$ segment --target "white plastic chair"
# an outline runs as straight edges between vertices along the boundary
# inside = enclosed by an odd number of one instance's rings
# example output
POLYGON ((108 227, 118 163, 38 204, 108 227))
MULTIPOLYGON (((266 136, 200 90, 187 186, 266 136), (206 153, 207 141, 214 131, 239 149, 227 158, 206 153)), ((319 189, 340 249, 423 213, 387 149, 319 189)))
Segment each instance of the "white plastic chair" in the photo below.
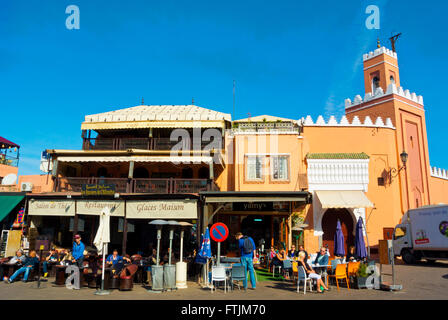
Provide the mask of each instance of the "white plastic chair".
POLYGON ((211 282, 212 280, 212 285, 211 290, 213 294, 213 289, 215 286, 214 282, 220 282, 224 281, 224 293, 226 293, 227 277, 225 268, 221 266, 213 266, 212 269, 212 277, 211 282))
POLYGON ((308 278, 307 274, 303 266, 299 266, 298 269, 297 288, 297 292, 300 292, 300 283, 303 281, 304 294, 306 294, 306 283, 309 282, 310 292, 312 292, 312 279, 310 278, 308 278))
POLYGON ((275 269, 278 268, 278 271, 280 275, 281 273, 282 266, 281 265, 277 266, 273 265, 273 279, 275 276, 275 269))

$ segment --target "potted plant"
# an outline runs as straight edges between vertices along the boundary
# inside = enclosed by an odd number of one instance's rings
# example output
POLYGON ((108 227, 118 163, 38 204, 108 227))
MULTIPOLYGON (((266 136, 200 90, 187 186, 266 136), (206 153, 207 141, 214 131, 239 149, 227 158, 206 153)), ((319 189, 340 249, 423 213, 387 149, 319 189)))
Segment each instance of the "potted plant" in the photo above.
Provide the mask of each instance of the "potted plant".
POLYGON ((367 288, 366 284, 367 280, 367 278, 374 272, 368 272, 368 264, 367 264, 363 262, 360 265, 356 275, 356 284, 358 289, 365 288, 367 288))

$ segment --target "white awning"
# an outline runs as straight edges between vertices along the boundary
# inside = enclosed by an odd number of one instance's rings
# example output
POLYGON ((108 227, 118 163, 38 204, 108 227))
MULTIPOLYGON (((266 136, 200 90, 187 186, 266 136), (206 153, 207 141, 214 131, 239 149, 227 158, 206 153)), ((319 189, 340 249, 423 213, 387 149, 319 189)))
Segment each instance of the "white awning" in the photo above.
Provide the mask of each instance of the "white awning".
POLYGON ((324 209, 331 208, 370 208, 375 206, 373 204, 362 191, 316 191, 316 194, 324 209))
POLYGON ((213 157, 207 156, 143 156, 61 156, 56 159, 60 162, 128 162, 132 161, 137 162, 162 162, 185 163, 209 163, 213 161, 213 157))

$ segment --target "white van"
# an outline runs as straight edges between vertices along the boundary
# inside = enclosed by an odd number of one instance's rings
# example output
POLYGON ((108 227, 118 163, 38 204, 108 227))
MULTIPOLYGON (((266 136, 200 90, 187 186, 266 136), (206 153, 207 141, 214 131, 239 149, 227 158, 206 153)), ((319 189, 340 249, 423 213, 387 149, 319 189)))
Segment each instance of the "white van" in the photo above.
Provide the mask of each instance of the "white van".
POLYGON ((424 206, 420 208, 410 210, 402 217, 402 222, 395 227, 393 241, 394 256, 401 256, 404 262, 408 264, 414 263, 422 258, 432 263, 436 260, 448 260, 448 205, 438 205, 424 206))

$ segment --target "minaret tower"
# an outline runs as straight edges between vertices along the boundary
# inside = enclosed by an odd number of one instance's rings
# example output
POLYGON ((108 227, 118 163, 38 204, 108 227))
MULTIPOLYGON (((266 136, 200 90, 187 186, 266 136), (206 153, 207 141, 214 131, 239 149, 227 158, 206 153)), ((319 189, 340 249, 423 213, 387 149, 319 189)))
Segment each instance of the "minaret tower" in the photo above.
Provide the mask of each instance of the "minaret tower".
POLYGON ((429 192, 429 178, 431 174, 428 152, 428 148, 423 97, 402 88, 400 82, 397 53, 384 47, 380 47, 374 51, 363 55, 365 94, 363 99, 359 94, 352 100, 346 99, 345 103, 347 119, 351 122, 356 115, 362 121, 368 116, 373 119, 379 117, 383 119, 390 118, 396 129, 396 158, 388 160, 390 168, 400 169, 403 165, 400 159, 400 154, 405 151, 408 155, 408 160, 406 164, 406 170, 401 170, 398 176, 392 179, 392 183, 399 182, 401 191, 402 203, 402 212, 430 203, 429 192))

